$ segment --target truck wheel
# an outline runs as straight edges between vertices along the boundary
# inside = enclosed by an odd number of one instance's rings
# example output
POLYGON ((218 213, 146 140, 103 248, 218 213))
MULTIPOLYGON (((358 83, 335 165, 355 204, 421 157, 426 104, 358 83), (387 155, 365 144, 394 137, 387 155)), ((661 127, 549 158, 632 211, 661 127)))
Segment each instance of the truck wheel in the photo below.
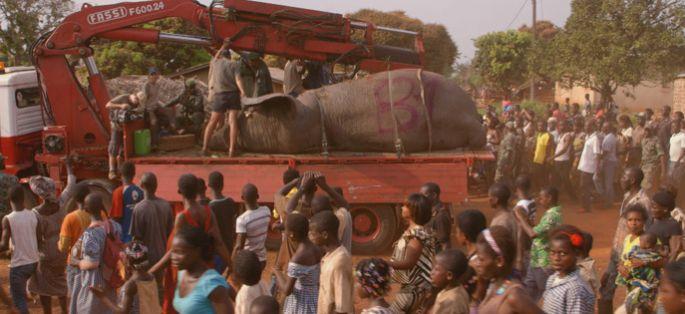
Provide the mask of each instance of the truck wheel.
MULTIPOLYGON (((79 182, 79 184, 85 184, 89 187, 90 193, 95 193, 99 194, 102 198, 106 210, 109 214, 111 208, 112 202, 112 193, 116 186, 111 182, 107 180, 99 179, 90 179, 79 182)), ((74 197, 73 196, 68 199, 66 203, 67 212, 71 212, 77 208, 77 205, 74 197)))
POLYGON ((367 255, 377 255, 390 247, 395 239, 398 227, 398 220, 395 211, 391 205, 385 204, 370 204, 366 205, 353 205, 351 212, 353 222, 352 241, 353 252, 356 254, 367 255))

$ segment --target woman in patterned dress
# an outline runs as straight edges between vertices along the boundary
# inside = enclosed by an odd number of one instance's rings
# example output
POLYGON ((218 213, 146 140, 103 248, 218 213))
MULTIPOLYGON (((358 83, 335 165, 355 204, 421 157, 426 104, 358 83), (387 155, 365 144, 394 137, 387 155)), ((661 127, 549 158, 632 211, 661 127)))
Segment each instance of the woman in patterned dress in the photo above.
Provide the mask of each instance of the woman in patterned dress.
POLYGON ((100 301, 90 289, 90 287, 103 287, 105 296, 113 302, 116 302, 116 291, 107 285, 104 279, 101 264, 104 251, 106 238, 108 233, 114 234, 117 238, 121 236, 121 229, 120 225, 112 220, 102 220, 101 213, 105 209, 101 196, 94 194, 89 194, 84 201, 84 208, 91 217, 91 225, 86 229, 72 249, 71 256, 72 263, 77 263, 79 270, 78 274, 74 278, 70 302, 70 313, 88 313, 107 314, 113 312, 101 301, 100 301))
POLYGON ((297 213, 292 213, 287 216, 286 223, 286 234, 291 243, 297 248, 294 254, 288 264, 287 274, 283 273, 281 269, 274 268, 274 273, 279 290, 286 296, 283 314, 313 314, 317 313, 317 308, 319 285, 320 263, 322 256, 321 250, 309 240, 308 236, 309 230, 309 223, 307 219, 304 215, 297 213))
POLYGON ((423 195, 416 193, 410 195, 405 201, 402 208, 402 217, 406 222, 408 226, 399 240, 395 243, 392 258, 388 263, 394 270, 392 277, 394 281, 401 284, 401 288, 389 306, 394 313, 422 313, 421 304, 425 297, 432 291, 431 277, 432 261, 435 255, 436 240, 428 228, 423 226, 432 218, 430 201, 423 195))
POLYGON ((32 192, 44 201, 32 210, 37 217, 42 236, 42 246, 39 246, 41 257, 35 275, 31 277, 28 288, 31 293, 39 295, 43 311, 48 314, 52 307, 52 297, 59 297, 59 305, 64 314, 67 310, 66 255, 58 249, 58 244, 60 229, 67 212, 60 204, 60 200, 56 196, 55 182, 47 177, 35 176, 30 179, 29 184, 32 192))

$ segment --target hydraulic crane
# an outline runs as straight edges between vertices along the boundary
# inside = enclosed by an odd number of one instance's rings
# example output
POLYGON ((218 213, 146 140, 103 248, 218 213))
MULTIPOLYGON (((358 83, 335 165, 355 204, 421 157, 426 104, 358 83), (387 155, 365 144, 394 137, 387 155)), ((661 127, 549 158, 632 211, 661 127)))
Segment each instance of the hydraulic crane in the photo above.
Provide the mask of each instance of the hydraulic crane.
MULTIPOLYGON (((102 153, 109 137, 108 112, 103 108, 110 98, 105 85, 105 79, 97 67, 90 44, 96 37, 117 41, 132 41, 148 43, 176 43, 218 47, 227 38, 231 40, 231 48, 240 51, 250 51, 287 57, 352 65, 369 72, 421 66, 423 57, 422 35, 414 32, 376 26, 371 23, 350 19, 338 14, 244 0, 213 1, 208 7, 192 0, 155 0, 140 2, 129 2, 100 6, 84 4, 80 11, 70 15, 54 30, 40 37, 33 47, 33 59, 39 78, 44 104, 44 113, 50 122, 63 128, 45 132, 50 139, 44 153, 59 155, 71 149, 88 154, 102 153), (143 23, 171 17, 180 18, 208 31, 209 37, 162 33, 158 30, 139 27, 143 23), (373 44, 373 33, 380 30, 415 36, 415 50, 373 44), (80 84, 69 61, 81 58, 88 71, 87 87, 80 84), (363 39, 357 42, 352 39, 354 30, 363 31, 363 39)), ((42 155, 42 161, 49 163, 48 156, 42 155)))

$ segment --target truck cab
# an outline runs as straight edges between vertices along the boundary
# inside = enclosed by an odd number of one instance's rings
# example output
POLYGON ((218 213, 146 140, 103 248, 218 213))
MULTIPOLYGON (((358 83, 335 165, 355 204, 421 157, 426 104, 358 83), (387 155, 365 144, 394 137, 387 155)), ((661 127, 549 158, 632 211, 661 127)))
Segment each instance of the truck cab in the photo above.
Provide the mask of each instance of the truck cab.
POLYGON ((22 177, 31 174, 35 169, 34 155, 40 149, 42 140, 41 136, 44 125, 41 109, 41 96, 36 72, 33 67, 9 67, 0 72, 0 153, 5 158, 4 162, 6 167, 5 172, 22 177))

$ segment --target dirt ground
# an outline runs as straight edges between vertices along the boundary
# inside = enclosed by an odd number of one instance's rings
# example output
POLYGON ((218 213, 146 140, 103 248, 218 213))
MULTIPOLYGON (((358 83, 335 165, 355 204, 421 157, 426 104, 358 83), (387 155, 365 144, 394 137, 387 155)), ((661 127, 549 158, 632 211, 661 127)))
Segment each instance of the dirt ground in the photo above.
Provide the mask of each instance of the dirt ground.
MULTIPOLYGON (((574 225, 586 231, 589 231, 594 237, 594 247, 591 254, 597 262, 597 272, 600 277, 607 265, 610 252, 611 243, 617 222, 618 208, 619 204, 615 204, 612 209, 602 209, 596 210, 590 213, 578 213, 579 206, 568 202, 562 202, 564 223, 574 225)), ((487 204, 487 200, 483 198, 475 198, 460 206, 462 209, 475 208, 482 210, 490 220, 492 213, 487 204)), ((8 266, 9 260, 4 259, 0 261, 0 284, 5 291, 9 292, 8 275, 8 266)), ((271 266, 275 258, 275 252, 269 252, 268 256, 269 262, 263 276, 264 280, 268 282, 270 280, 271 266)), ((359 311, 367 305, 366 301, 359 299, 355 294, 355 308, 359 311)), ((615 305, 623 299, 625 292, 619 289, 614 301, 615 305)), ((39 303, 31 304, 31 313, 42 313, 39 303)), ((355 255, 353 258, 355 264, 360 260, 370 256, 355 255)), ((390 251, 381 253, 378 257, 389 258, 390 251)), ((59 309, 56 305, 57 300, 53 300, 53 305, 55 305, 53 309, 54 313, 59 313, 59 309)), ((392 293, 398 289, 395 286, 388 299, 392 298, 392 293)), ((4 312, 6 308, 0 306, 0 312, 4 312)))

